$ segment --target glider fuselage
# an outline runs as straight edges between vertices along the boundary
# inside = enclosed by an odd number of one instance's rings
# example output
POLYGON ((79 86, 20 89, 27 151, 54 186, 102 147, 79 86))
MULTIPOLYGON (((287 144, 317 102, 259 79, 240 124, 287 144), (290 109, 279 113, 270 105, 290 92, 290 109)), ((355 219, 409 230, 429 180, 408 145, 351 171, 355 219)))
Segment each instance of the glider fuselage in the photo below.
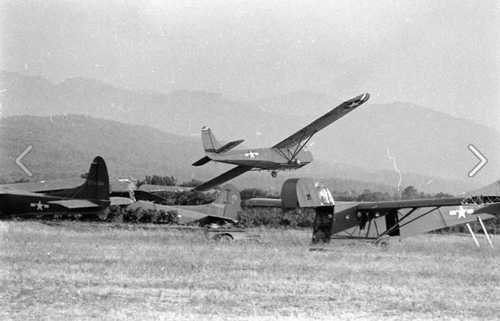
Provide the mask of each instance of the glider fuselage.
POLYGON ((211 158, 214 161, 230 164, 251 167, 255 169, 268 170, 283 170, 300 168, 312 162, 313 158, 312 153, 309 151, 303 150, 298 153, 292 161, 287 158, 277 148, 257 148, 255 149, 244 149, 234 150, 223 153, 207 153, 207 156, 211 158))

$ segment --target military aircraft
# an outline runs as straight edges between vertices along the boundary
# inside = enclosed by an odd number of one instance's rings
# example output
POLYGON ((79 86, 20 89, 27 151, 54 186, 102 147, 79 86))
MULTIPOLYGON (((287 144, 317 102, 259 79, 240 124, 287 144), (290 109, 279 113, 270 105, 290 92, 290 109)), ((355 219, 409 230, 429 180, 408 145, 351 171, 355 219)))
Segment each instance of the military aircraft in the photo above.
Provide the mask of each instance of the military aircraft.
POLYGON ((219 189, 217 197, 215 201, 211 203, 202 205, 165 205, 161 204, 161 196, 155 196, 154 200, 149 197, 148 193, 131 193, 127 201, 120 197, 112 197, 112 202, 118 205, 121 201, 122 206, 131 211, 144 210, 162 211, 166 212, 173 211, 177 214, 177 223, 184 225, 185 224, 196 225, 200 226, 215 225, 221 226, 228 225, 233 225, 237 223, 237 216, 241 209, 240 205, 241 201, 239 192, 232 184, 226 184, 219 189))
POLYGON ((477 246, 480 246, 469 223, 479 221, 489 244, 493 246, 484 224, 485 220, 492 219, 500 215, 500 196, 461 197, 453 198, 405 200, 372 202, 335 202, 327 187, 310 179, 296 178, 285 181, 281 191, 281 199, 254 198, 246 201, 244 206, 251 207, 279 207, 284 209, 305 208, 313 208, 316 212, 313 227, 312 243, 327 243, 332 239, 348 239, 369 240, 382 244, 386 244, 387 238, 396 236, 405 237, 452 226, 465 224, 472 236, 477 246))
POLYGON ((17 189, 14 187, 0 187, 0 217, 19 216, 41 216, 57 214, 62 215, 72 213, 76 213, 84 215, 100 214, 106 211, 110 203, 109 198, 109 179, 106 165, 102 157, 98 156, 92 161, 85 182, 81 185, 74 188, 54 189, 40 193, 17 189))
MULTIPOLYGON (((142 190, 137 187, 135 179, 129 177, 127 178, 118 178, 117 181, 123 184, 115 184, 113 190, 109 189, 109 205, 113 207, 127 208, 132 211, 138 210, 169 211, 175 211, 179 224, 195 224, 204 226, 211 224, 225 225, 228 224, 236 224, 237 213, 242 210, 240 206, 241 201, 239 192, 232 184, 227 184, 219 188, 216 200, 210 204, 196 205, 164 205, 168 201, 159 195, 142 190)), ((0 185, 0 190, 8 191, 21 190, 25 193, 40 195, 57 195, 68 193, 73 190, 69 186, 81 183, 81 179, 65 179, 63 180, 55 180, 36 182, 0 185)), ((49 212, 35 211, 33 214, 40 216, 42 214, 54 214, 49 212)), ((99 219, 103 220, 107 218, 107 213, 99 213, 99 219)), ((188 191, 192 188, 176 187, 175 190, 182 191, 188 191)))
POLYGON ((304 150, 307 144, 315 133, 316 133, 355 109, 364 103, 369 99, 370 95, 365 93, 342 103, 297 132, 269 148, 231 150, 244 141, 240 140, 231 141, 223 145, 218 142, 214 136, 210 128, 203 127, 201 131, 202 142, 205 152, 205 156, 192 164, 194 166, 200 166, 212 161, 237 165, 237 166, 226 172, 194 188, 195 190, 203 191, 229 180, 251 170, 270 170, 273 177, 277 177, 277 171, 282 170, 298 169, 310 163, 313 159, 312 155, 310 151, 304 150))

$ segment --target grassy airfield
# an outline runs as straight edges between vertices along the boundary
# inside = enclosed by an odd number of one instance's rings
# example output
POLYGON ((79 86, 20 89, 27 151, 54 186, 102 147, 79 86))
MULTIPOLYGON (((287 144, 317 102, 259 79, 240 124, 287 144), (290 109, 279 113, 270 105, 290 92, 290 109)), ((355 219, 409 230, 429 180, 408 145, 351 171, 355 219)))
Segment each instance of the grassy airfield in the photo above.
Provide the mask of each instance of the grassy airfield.
POLYGON ((261 230, 261 242, 236 242, 224 245, 207 241, 202 234, 187 231, 165 230, 119 229, 104 225, 97 227, 83 223, 69 223, 62 226, 50 226, 37 222, 0 222, 0 320, 7 320, 304 320, 423 320, 427 319, 462 320, 493 320, 500 316, 500 238, 496 238, 497 249, 488 249, 483 238, 481 250, 476 249, 470 237, 451 235, 426 235, 401 241, 393 240, 386 250, 368 244, 344 242, 331 244, 329 252, 308 252, 310 232, 293 230, 261 230))

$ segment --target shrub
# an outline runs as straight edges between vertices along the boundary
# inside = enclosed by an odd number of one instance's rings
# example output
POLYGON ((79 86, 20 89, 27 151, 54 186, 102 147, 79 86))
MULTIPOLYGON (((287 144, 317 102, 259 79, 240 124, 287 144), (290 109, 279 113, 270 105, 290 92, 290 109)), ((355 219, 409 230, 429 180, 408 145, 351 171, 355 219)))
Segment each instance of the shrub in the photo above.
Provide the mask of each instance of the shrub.
POLYGON ((166 211, 162 209, 158 210, 148 209, 143 209, 139 208, 132 210, 125 207, 111 206, 108 216, 108 221, 116 222, 139 223, 167 224, 178 224, 178 214, 176 210, 170 210, 166 211))
POLYGON ((238 215, 238 221, 244 226, 248 227, 265 226, 277 228, 280 227, 311 227, 313 224, 315 213, 314 209, 299 209, 284 211, 279 208, 266 208, 262 207, 260 208, 246 208, 238 215))

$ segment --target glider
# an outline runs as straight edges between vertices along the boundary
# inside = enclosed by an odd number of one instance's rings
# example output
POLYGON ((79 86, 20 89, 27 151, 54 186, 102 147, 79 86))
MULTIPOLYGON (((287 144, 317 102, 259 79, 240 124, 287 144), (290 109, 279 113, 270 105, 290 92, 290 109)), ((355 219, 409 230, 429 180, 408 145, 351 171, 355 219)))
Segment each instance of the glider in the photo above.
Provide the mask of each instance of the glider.
POLYGON ((284 209, 305 208, 314 208, 316 212, 313 227, 312 243, 327 243, 332 239, 351 239, 370 240, 383 245, 388 237, 406 237, 439 229, 459 225, 466 225, 477 246, 480 246, 469 224, 478 220, 491 247, 492 243, 483 222, 500 215, 500 196, 486 196, 406 200, 370 202, 335 202, 328 188, 321 184, 306 178, 286 180, 282 187, 280 199, 258 198, 250 199, 245 202, 245 207, 279 207, 284 209))
POLYGON ((331 124, 363 104, 368 100, 370 96, 367 92, 342 103, 300 130, 269 148, 243 149, 232 150, 245 140, 239 140, 231 141, 225 144, 221 144, 217 141, 210 128, 203 127, 201 131, 202 143, 206 155, 192 164, 194 166, 201 166, 211 161, 237 165, 237 166, 226 172, 194 188, 194 190, 203 191, 211 188, 251 170, 270 170, 273 177, 277 177, 277 171, 282 170, 298 169, 312 162, 313 158, 310 151, 304 149, 314 134, 331 124))

